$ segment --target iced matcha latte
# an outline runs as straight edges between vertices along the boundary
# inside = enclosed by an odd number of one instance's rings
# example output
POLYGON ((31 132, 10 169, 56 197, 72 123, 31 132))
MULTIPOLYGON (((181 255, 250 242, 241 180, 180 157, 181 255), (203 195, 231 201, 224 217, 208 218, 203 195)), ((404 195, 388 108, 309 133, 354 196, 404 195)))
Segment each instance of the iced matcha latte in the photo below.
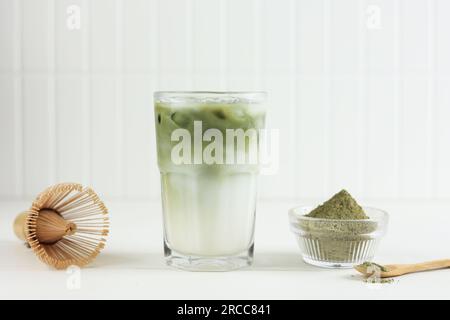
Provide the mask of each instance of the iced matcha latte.
POLYGON ((156 92, 155 97, 155 117, 157 141, 158 161, 161 174, 165 241, 165 253, 168 264, 187 270, 230 270, 252 264, 257 176, 259 171, 258 150, 259 134, 265 123, 264 93, 168 92, 156 92))

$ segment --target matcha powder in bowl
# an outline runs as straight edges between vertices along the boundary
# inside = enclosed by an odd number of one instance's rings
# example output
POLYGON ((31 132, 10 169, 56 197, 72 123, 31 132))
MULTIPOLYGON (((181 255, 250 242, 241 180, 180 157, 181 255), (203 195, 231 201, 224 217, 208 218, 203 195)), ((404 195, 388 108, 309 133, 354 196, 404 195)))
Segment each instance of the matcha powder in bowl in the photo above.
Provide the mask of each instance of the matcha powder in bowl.
POLYGON ((347 191, 343 190, 318 207, 297 207, 289 211, 291 229, 295 235, 303 257, 304 261, 310 264, 322 267, 335 268, 350 268, 363 262, 372 260, 380 240, 386 232, 388 221, 387 213, 379 209, 368 207, 361 207, 347 191))

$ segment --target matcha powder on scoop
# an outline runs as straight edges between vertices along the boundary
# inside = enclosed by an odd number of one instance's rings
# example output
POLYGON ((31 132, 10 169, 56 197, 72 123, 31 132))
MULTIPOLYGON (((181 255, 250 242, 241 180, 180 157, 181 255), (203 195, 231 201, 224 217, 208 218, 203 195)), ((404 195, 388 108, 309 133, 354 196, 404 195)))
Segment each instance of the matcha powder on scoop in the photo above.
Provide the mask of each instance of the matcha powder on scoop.
POLYGON ((338 193, 334 195, 331 199, 325 202, 321 205, 306 215, 307 217, 324 219, 349 220, 357 220, 370 219, 365 213, 363 209, 356 201, 346 190, 343 190, 338 193))

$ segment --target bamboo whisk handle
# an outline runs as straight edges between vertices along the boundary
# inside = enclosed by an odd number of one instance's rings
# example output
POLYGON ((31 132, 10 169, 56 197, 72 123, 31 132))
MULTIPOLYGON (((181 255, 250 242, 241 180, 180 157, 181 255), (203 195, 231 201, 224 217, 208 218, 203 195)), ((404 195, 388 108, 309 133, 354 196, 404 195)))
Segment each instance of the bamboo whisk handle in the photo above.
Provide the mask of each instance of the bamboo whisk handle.
POLYGON ((27 212, 23 212, 18 215, 17 216, 14 221, 13 228, 14 232, 18 239, 19 239, 26 242, 26 220, 29 213, 27 212))
MULTIPOLYGON (((47 209, 39 211, 39 216, 36 225, 36 235, 38 240, 43 243, 50 244, 57 242, 67 235, 72 235, 76 233, 78 227, 74 223, 67 221, 55 211, 47 209)), ((27 227, 26 223, 29 212, 23 212, 17 216, 14 222, 14 231, 16 235, 20 240, 27 241, 27 227)))

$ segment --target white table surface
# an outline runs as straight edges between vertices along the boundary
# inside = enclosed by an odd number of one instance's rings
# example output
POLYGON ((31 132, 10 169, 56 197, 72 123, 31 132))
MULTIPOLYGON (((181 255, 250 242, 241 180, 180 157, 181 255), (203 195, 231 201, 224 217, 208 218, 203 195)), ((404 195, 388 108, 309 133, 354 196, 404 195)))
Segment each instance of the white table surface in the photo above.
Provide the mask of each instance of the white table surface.
MULTIPOLYGON (((19 241, 15 239, 11 226, 16 213, 30 206, 25 202, 4 202, 0 203, 0 299, 38 298, 43 299, 217 299, 315 299, 319 298, 394 299, 399 298, 450 299, 450 269, 404 276, 392 284, 370 285, 365 283, 351 270, 329 270, 308 266, 302 262, 295 240, 289 230, 287 220, 287 209, 296 204, 291 202, 262 202, 258 205, 255 260, 254 266, 244 270, 225 273, 194 273, 175 270, 165 266, 162 253, 162 223, 160 203, 107 203, 111 214, 111 231, 106 248, 90 266, 80 271, 80 287, 70 289, 70 275, 65 271, 55 271, 43 264, 19 241)), ((450 203, 428 202, 384 202, 371 204, 384 209, 390 213, 391 219, 388 235, 384 238, 378 252, 376 261, 382 263, 396 263, 417 262, 434 259, 450 258, 450 203)))

